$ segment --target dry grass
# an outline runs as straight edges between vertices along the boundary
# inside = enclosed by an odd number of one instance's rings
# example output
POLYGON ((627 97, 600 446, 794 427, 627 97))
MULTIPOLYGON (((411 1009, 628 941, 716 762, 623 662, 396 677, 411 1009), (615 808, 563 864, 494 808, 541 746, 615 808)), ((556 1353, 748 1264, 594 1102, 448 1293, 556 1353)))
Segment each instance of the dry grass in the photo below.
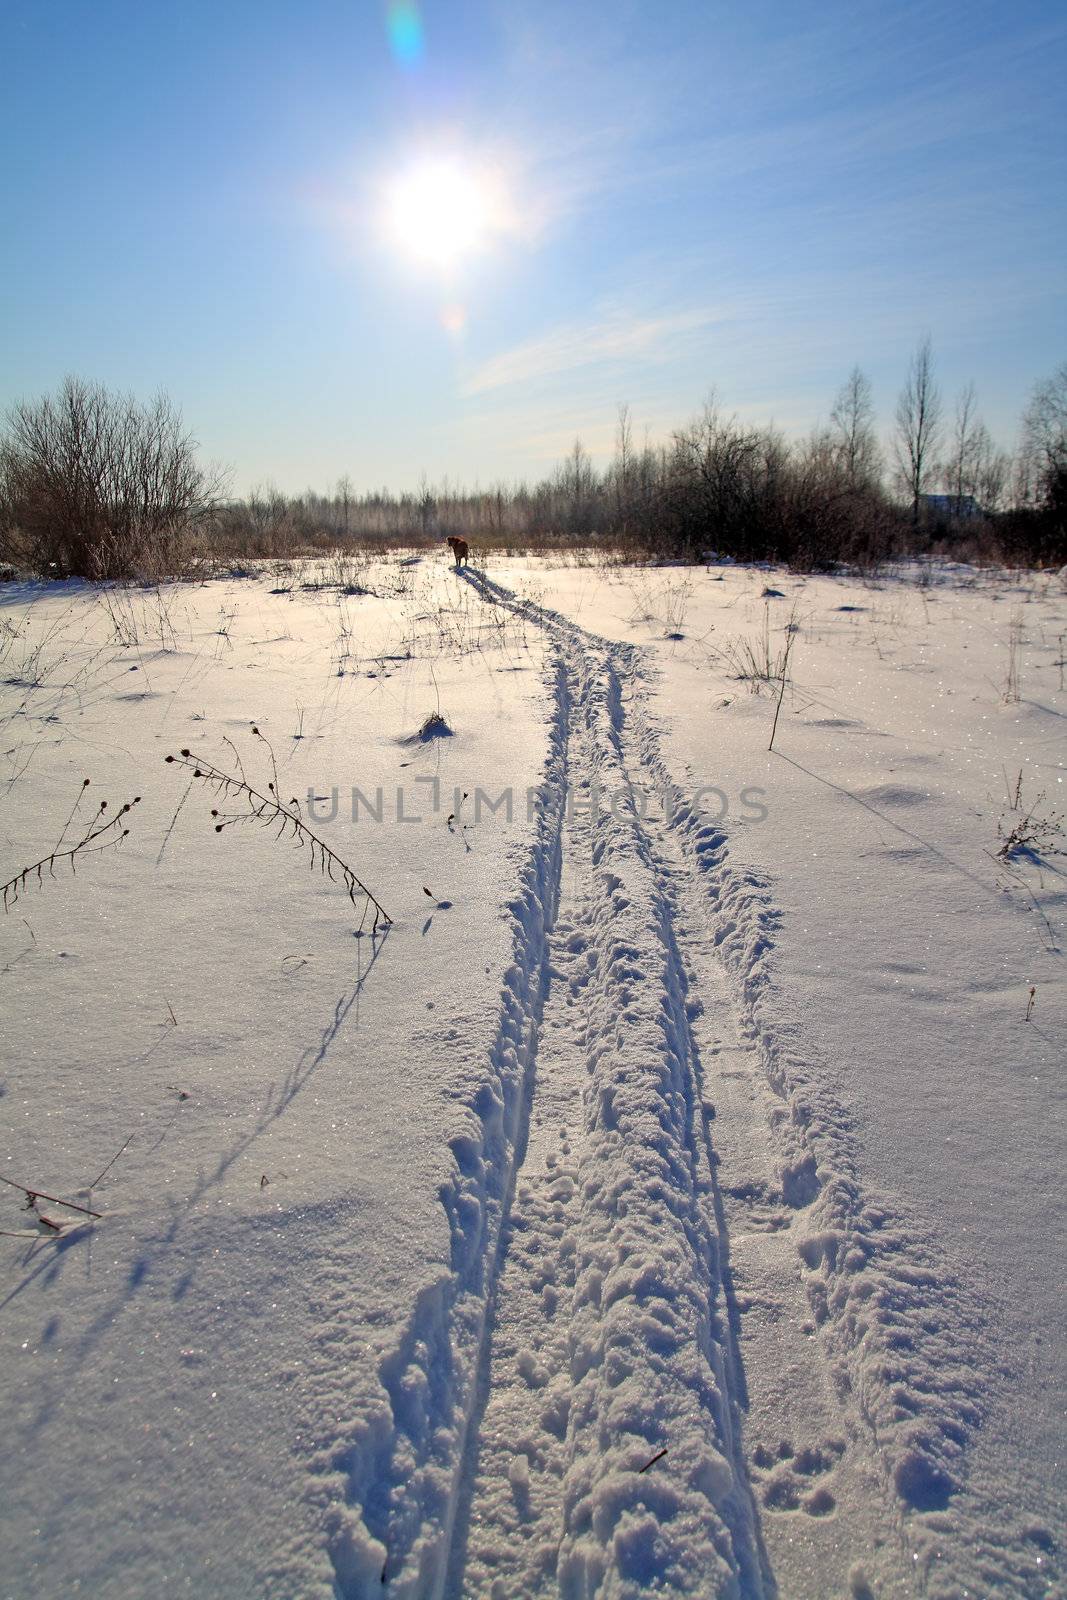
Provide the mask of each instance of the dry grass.
POLYGON ((794 635, 799 629, 796 607, 792 609, 779 637, 771 625, 770 601, 766 601, 761 631, 754 635, 736 635, 726 638, 713 647, 710 654, 725 666, 729 676, 746 683, 750 691, 757 694, 770 685, 781 683, 786 675, 794 635))
POLYGON ((1021 769, 1013 788, 1009 787, 1009 808, 998 825, 998 836, 1001 842, 997 853, 1002 860, 1009 861, 1020 855, 1062 854, 1060 842, 1064 835, 1064 813, 1052 810, 1048 805, 1046 793, 1043 789, 1032 801, 1027 801, 1023 794, 1023 775, 1021 769))

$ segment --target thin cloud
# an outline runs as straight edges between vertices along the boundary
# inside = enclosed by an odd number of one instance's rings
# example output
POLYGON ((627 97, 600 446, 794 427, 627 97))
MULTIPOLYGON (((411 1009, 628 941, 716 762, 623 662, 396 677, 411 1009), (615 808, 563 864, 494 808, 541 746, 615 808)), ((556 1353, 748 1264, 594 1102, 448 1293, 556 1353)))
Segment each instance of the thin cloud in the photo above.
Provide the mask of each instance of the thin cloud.
POLYGON ((590 326, 566 325, 488 359, 466 377, 460 392, 466 398, 507 386, 521 384, 601 364, 622 361, 656 362, 671 359, 678 338, 720 322, 722 314, 705 309, 657 317, 636 318, 617 314, 590 326))

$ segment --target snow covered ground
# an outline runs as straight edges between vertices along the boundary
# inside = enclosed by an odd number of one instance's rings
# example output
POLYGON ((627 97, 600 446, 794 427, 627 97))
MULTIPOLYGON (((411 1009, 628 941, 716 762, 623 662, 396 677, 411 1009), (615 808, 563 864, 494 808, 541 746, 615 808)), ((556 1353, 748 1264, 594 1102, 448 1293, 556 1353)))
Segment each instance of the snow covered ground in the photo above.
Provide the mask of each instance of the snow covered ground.
POLYGON ((0 1194, 4 1436, 0 1595, 369 1596, 1055 1596, 1064 1589, 1064 1000, 1063 673, 1067 596, 1061 581, 948 570, 859 582, 739 569, 643 569, 498 559, 460 576, 435 557, 304 565, 156 593, 6 585, 0 591, 0 877, 49 856, 77 799, 63 849, 137 796, 122 844, 31 877, 0 921, 4 1025, 0 1173, 17 1184, 0 1194), (389 923, 323 872, 323 850, 283 817, 247 819, 248 794, 192 775, 198 758, 293 811, 383 905, 389 923), (755 678, 790 640, 789 680, 769 754, 778 685, 755 678), (1031 810, 1045 829, 1003 858, 1000 847, 1031 810))

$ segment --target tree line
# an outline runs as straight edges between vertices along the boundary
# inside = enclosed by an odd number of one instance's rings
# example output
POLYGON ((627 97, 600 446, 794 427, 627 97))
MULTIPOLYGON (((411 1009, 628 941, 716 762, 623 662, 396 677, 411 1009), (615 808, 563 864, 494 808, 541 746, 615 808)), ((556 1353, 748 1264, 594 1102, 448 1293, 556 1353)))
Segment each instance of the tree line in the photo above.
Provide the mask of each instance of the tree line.
POLYGON ((0 559, 38 572, 98 579, 176 575, 206 560, 283 555, 350 542, 429 543, 454 534, 475 545, 515 548, 591 543, 641 557, 771 559, 809 570, 839 565, 870 566, 895 556, 933 551, 1026 564, 1061 564, 1067 557, 1067 361, 1032 390, 1014 452, 998 447, 980 416, 971 384, 945 406, 928 337, 918 344, 898 398, 888 450, 878 438, 870 381, 855 367, 835 398, 826 424, 799 441, 725 413, 715 398, 665 442, 635 444, 629 408, 620 408, 613 459, 599 470, 578 439, 564 462, 540 482, 469 490, 424 484, 417 493, 357 492, 346 475, 329 492, 288 496, 268 486, 231 499, 224 473, 199 465, 197 444, 165 395, 146 405, 73 377, 55 396, 13 407, 0 440, 0 559))

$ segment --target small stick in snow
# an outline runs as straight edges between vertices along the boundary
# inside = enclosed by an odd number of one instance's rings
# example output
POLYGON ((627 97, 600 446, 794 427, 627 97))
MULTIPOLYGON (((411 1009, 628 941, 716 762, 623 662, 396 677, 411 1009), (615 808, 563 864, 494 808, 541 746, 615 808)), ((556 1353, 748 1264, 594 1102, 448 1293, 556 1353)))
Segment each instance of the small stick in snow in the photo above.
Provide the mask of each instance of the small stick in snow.
POLYGON ((792 644, 796 631, 795 608, 786 627, 786 643, 781 665, 781 679, 779 695, 772 726, 772 730, 768 747, 768 751, 772 750, 788 675, 788 667, 792 644))
POLYGON ((88 1187, 88 1191, 90 1195, 92 1191, 99 1183, 128 1147, 134 1137, 134 1133, 131 1133, 120 1148, 103 1169, 88 1187))
POLYGON ((1030 1022, 1036 999, 1036 986, 1030 986, 1029 995, 1025 1018, 1026 1022, 1030 1022))
POLYGON ((638 1470, 639 1474, 643 1474, 664 1457, 667 1453, 667 1447, 664 1447, 638 1470))
POLYGON ((95 1218, 102 1218, 102 1213, 78 1204, 27 1186, 0 1174, 0 1181, 22 1191, 30 1200, 34 1201, 39 1198, 95 1218))

